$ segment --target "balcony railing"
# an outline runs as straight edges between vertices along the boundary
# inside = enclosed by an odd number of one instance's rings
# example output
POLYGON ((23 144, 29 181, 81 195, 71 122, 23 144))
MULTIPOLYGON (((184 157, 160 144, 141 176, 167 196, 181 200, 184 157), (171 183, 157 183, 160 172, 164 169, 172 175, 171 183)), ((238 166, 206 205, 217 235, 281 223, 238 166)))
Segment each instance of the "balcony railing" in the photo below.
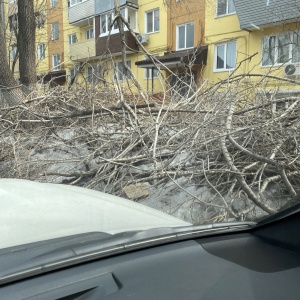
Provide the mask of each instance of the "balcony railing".
POLYGON ((93 18, 95 14, 95 0, 87 0, 75 5, 68 8, 68 13, 69 23, 72 25, 81 26, 85 26, 89 25, 89 19, 93 18))
POLYGON ((96 55, 95 46, 95 41, 94 39, 90 39, 90 40, 75 43, 70 45, 70 51, 71 59, 73 60, 88 59, 95 56, 96 55))

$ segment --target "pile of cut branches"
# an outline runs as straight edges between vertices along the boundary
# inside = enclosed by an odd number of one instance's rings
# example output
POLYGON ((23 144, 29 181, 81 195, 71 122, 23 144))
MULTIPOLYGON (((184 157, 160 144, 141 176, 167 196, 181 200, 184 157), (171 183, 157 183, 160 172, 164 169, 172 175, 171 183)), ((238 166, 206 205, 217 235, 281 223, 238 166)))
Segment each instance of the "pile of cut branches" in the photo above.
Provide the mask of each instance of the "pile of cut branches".
MULTIPOLYGON (((252 84, 248 78, 242 77, 207 88, 202 89, 182 95, 175 90, 166 92, 159 101, 151 96, 143 97, 134 94, 127 96, 101 85, 88 89, 77 87, 70 89, 58 87, 39 97, 29 96, 27 102, 18 106, 1 109, 0 129, 1 133, 1 176, 82 186, 129 198, 154 206, 158 191, 171 194, 173 200, 168 200, 173 210, 162 209, 175 215, 180 207, 189 211, 193 218, 182 217, 196 223, 210 221, 255 219, 274 212, 299 200, 300 188, 300 137, 299 133, 300 119, 300 98, 287 96, 279 99, 264 92, 261 84, 252 84), (137 194, 128 193, 128 187, 137 194), (148 191, 139 195, 143 188, 148 191)), ((163 196, 162 201, 168 201, 163 196)))

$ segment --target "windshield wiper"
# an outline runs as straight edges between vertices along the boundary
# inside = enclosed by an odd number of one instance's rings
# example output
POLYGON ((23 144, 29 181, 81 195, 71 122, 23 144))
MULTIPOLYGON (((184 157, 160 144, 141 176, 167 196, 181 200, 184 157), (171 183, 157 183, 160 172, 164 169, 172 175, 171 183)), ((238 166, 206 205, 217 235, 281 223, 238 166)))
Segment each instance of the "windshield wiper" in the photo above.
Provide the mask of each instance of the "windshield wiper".
POLYGON ((63 243, 63 238, 42 242, 43 251, 37 255, 36 248, 41 247, 41 243, 35 243, 23 246, 22 251, 27 254, 25 256, 30 257, 27 252, 34 254, 36 256, 31 255, 31 259, 26 259, 27 263, 21 263, 15 264, 15 257, 24 254, 15 250, 19 247, 13 247, 4 253, 0 254, 0 263, 5 258, 7 266, 7 259, 11 259, 13 265, 12 268, 5 267, 6 273, 0 270, 0 285, 27 278, 44 273, 106 257, 145 248, 191 239, 218 234, 248 230, 256 226, 256 222, 232 222, 230 223, 222 223, 194 226, 158 228, 135 232, 128 232, 111 235, 103 233, 90 233, 86 235, 93 235, 93 239, 86 239, 83 244, 82 240, 85 235, 75 236, 73 240, 69 236, 67 243, 63 243), (51 247, 52 243, 56 244, 59 239, 59 243, 55 246, 51 247))

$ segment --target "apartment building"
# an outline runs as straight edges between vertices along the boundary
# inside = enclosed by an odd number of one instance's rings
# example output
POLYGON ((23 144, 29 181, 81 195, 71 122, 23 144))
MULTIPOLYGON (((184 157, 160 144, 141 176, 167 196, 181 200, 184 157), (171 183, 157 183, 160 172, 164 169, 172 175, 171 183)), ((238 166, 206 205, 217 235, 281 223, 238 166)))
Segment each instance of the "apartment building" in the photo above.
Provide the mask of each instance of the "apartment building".
MULTIPOLYGON (((299 32, 300 4, 300 0, 291 1, 229 0, 207 0, 205 14, 205 43, 208 47, 207 65, 204 71, 204 76, 213 84, 228 77, 233 71, 235 75, 251 73, 254 74, 276 76, 284 78, 295 79, 296 75, 300 75, 300 37, 299 32)), ((282 81, 280 87, 280 92, 284 94, 300 91, 297 85, 282 81)), ((278 81, 274 81, 269 79, 266 84, 266 89, 271 93, 278 88, 278 81)), ((251 80, 259 81, 262 77, 251 77, 251 80)))
MULTIPOLYGON (((166 70, 165 74, 169 81, 171 88, 176 87, 177 91, 182 95, 186 95, 190 86, 196 86, 202 79, 202 71, 206 63, 207 53, 207 48, 204 44, 205 10, 205 1, 199 0, 180 1, 176 0, 164 1, 164 8, 167 12, 167 16, 162 22, 165 29, 164 38, 167 42, 166 51, 157 54, 155 64, 149 59, 141 60, 135 63, 140 68, 153 71, 157 65, 160 70, 166 70)), ((155 49, 152 49, 152 54, 155 53, 155 49)), ((153 75, 151 79, 153 85, 153 75)))

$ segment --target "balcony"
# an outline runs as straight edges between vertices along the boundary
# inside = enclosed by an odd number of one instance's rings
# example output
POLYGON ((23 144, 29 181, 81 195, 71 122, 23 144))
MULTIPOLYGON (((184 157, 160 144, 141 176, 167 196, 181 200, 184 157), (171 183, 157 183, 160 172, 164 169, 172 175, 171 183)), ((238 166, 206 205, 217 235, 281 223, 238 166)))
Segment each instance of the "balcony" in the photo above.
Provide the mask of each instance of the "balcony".
POLYGON ((240 24, 240 28, 243 30, 247 30, 252 31, 275 26, 279 24, 290 23, 300 20, 300 0, 288 1, 279 1, 243 0, 234 0, 235 5, 237 14, 240 24))
MULTIPOLYGON (((100 0, 95 0, 95 10, 96 14, 100 14, 111 10, 114 8, 114 0, 104 0, 106 1, 100 0)), ((138 0, 120 0, 120 6, 123 6, 128 4, 131 6, 138 8, 138 0)))
POLYGON ((83 60, 87 60, 92 57, 95 57, 96 53, 95 48, 95 41, 94 39, 90 39, 90 40, 75 43, 70 45, 70 55, 72 60, 76 61, 83 60))
POLYGON ((87 0, 82 2, 68 8, 68 17, 70 25, 78 26, 80 27, 87 26, 93 24, 92 21, 95 14, 95 0, 87 0))
MULTIPOLYGON (((101 37, 97 39, 96 46, 96 55, 98 56, 102 55, 108 51, 113 54, 118 54, 122 52, 122 46, 121 39, 119 33, 110 36, 110 39, 109 44, 107 49, 107 42, 108 36, 101 37)), ((129 53, 133 51, 139 51, 138 46, 135 39, 130 32, 126 31, 125 32, 125 42, 127 46, 127 51, 125 52, 129 53)))

